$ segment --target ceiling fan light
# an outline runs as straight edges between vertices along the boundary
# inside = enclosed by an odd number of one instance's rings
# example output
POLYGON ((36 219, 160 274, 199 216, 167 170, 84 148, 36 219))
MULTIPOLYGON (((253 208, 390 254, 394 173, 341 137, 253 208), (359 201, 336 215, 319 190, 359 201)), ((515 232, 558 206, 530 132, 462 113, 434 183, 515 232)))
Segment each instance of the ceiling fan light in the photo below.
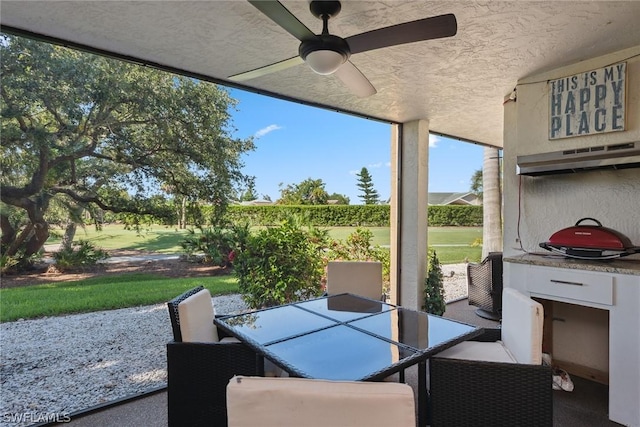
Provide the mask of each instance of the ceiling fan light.
POLYGON ((299 49, 300 56, 310 67, 316 73, 322 75, 328 75, 334 72, 349 59, 350 53, 349 47, 345 40, 339 37, 328 34, 323 34, 313 39, 306 40, 301 43, 299 49))
POLYGON ((347 56, 339 52, 331 50, 316 50, 307 54, 305 60, 312 70, 318 74, 323 75, 328 75, 333 73, 347 60, 347 56))

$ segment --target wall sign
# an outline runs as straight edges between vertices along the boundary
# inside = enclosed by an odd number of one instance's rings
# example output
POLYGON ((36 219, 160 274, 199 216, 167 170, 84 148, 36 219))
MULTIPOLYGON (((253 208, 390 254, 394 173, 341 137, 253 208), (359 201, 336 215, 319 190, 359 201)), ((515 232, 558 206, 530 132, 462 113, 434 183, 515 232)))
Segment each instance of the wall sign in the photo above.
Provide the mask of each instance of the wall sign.
POLYGON ((550 104, 549 115, 549 140, 625 130, 626 76, 627 63, 623 62, 595 70, 589 71, 548 82, 548 87, 550 104))

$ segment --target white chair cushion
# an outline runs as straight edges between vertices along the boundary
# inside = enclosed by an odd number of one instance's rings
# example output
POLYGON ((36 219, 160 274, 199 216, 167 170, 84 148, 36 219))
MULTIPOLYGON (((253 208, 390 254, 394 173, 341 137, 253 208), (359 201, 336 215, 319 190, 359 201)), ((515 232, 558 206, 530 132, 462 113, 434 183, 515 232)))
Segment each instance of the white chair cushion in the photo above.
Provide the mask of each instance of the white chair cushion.
POLYGON ((416 427, 416 416, 413 389, 408 384, 383 382, 347 382, 294 378, 236 377, 231 379, 227 388, 227 410, 229 427, 284 427, 288 426, 303 427, 347 427, 374 426, 416 427))
POLYGON ((503 288, 503 304, 501 337, 503 341, 491 342, 485 342, 465 341, 437 354, 436 357, 494 362, 531 364, 542 364, 542 339, 544 314, 542 305, 523 294, 511 288, 503 288))
POLYGON ((493 342, 483 342, 467 341, 458 344, 442 352, 438 353, 435 357, 442 358, 458 359, 480 361, 494 362, 511 363, 518 363, 501 341, 493 342))
POLYGON ((180 328, 183 342, 218 342, 218 336, 217 329, 213 323, 214 315, 214 310, 210 293, 206 288, 178 303, 178 309, 180 328))
POLYGON ((383 284, 382 275, 382 264, 379 262, 367 261, 329 261, 327 268, 327 294, 332 295, 343 293, 350 293, 373 299, 380 300, 382 296, 382 288, 383 284))
POLYGON ((542 344, 544 313, 543 306, 529 297, 512 288, 504 288, 503 293, 502 326, 501 337, 506 347, 519 363, 540 365, 542 361, 542 344))

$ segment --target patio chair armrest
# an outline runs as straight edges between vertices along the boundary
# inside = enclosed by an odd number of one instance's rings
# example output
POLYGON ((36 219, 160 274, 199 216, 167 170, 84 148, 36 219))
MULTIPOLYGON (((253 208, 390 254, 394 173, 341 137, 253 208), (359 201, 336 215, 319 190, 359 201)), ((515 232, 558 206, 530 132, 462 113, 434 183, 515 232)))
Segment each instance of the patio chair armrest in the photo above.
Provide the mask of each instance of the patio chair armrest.
POLYGON ((443 426, 483 425, 500 426, 553 426, 553 416, 552 372, 550 366, 463 360, 441 358, 432 358, 429 363, 430 395, 432 427, 443 426))
POLYGON ((259 375, 258 360, 256 354, 242 343, 196 343, 168 342, 167 347, 167 378, 168 422, 169 426, 205 426, 216 425, 225 426, 227 422, 226 403, 226 387, 230 379, 235 375, 259 375))
MULTIPOLYGON (((215 327, 217 328, 218 337, 220 341, 221 340, 224 338, 231 337, 233 336, 227 332, 223 329, 219 327, 215 327)), ((216 313, 215 318, 219 318, 227 316, 225 315, 220 315, 217 314, 216 313)))
POLYGON ((484 328, 482 334, 472 339, 472 341, 483 342, 493 342, 501 340, 501 328, 484 328))

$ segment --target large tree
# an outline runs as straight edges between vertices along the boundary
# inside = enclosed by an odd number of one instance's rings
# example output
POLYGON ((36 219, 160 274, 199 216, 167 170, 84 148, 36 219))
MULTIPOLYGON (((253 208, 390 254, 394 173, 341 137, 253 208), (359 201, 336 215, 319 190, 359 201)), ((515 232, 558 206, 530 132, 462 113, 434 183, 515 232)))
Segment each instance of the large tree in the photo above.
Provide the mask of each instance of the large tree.
POLYGON ((361 173, 355 174, 358 178, 357 186, 360 190, 362 194, 358 196, 366 205, 374 205, 380 203, 379 196, 373 185, 373 181, 371 176, 367 168, 363 167, 360 172, 361 173))
POLYGON ((328 196, 328 200, 338 205, 349 205, 350 203, 350 198, 345 195, 338 193, 333 193, 328 196))
POLYGON ((281 194, 280 198, 277 202, 278 204, 295 205, 322 205, 327 204, 327 200, 329 199, 329 195, 325 189, 325 183, 320 179, 313 179, 309 178, 298 184, 290 184, 283 187, 283 184, 280 184, 281 190, 280 189, 281 194))
POLYGON ((2 114, 1 204, 2 246, 3 255, 29 257, 40 249, 49 236, 47 213, 54 199, 66 200, 70 206, 91 206, 105 211, 162 214, 152 200, 162 187, 171 188, 172 194, 212 204, 217 215, 223 212, 229 195, 245 184, 240 155, 254 148, 253 141, 233 138, 230 111, 235 105, 227 91, 215 85, 137 65, 14 36, 0 35, 0 52, 2 56, 0 109, 2 114))

